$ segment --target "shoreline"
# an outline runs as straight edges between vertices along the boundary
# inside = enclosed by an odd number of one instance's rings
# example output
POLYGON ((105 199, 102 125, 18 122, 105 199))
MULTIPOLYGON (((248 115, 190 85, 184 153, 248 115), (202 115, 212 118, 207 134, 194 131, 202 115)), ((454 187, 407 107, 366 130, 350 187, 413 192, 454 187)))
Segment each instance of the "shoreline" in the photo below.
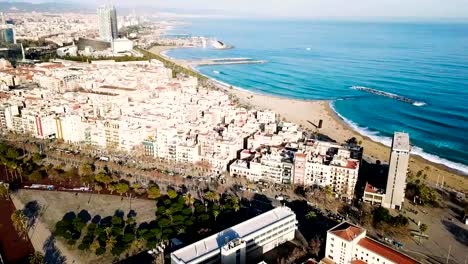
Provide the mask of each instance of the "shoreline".
MULTIPOLYGON (((202 74, 218 87, 226 92, 235 96, 239 99, 240 103, 252 106, 258 109, 268 109, 277 113, 280 117, 309 129, 315 130, 314 124, 323 119, 323 127, 318 132, 327 136, 334 140, 341 142, 353 137, 362 142, 362 147, 364 147, 364 157, 371 160, 379 160, 387 164, 390 156, 390 148, 382 143, 371 139, 369 136, 362 134, 347 123, 333 108, 331 100, 317 100, 293 99, 270 95, 256 93, 239 87, 232 86, 202 74)), ((445 181, 445 186, 467 193, 468 191, 468 182, 463 174, 455 169, 449 167, 426 159, 417 154, 412 153, 410 160, 409 168, 414 174, 421 170, 427 175, 427 180, 421 179, 421 180, 433 185, 445 181)), ((153 47, 148 51, 160 55, 173 62, 200 74, 195 68, 179 64, 178 60, 164 54, 167 51, 179 47, 165 46, 153 47)))

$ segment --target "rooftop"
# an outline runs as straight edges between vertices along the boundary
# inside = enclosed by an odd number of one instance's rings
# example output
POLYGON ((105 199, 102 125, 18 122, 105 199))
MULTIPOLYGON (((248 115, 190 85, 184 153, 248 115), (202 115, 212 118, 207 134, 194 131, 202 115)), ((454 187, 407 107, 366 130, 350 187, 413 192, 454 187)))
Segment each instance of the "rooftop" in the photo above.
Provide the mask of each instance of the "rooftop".
POLYGON ((345 240, 350 241, 354 240, 358 235, 362 234, 365 230, 359 227, 347 222, 343 222, 343 223, 335 227, 328 232, 330 232, 339 237, 345 240))
POLYGON ((393 139, 393 141, 392 150, 401 151, 410 151, 410 147, 409 134, 407 133, 399 132, 395 132, 393 139))
POLYGON ((172 255, 186 263, 190 262, 196 258, 220 249, 226 242, 233 240, 237 238, 242 238, 252 233, 262 229, 274 223, 296 214, 288 207, 279 207, 265 213, 250 219, 230 228, 229 228, 211 236, 187 246, 172 253, 172 255))
POLYGON ((378 242, 366 237, 362 239, 358 242, 358 246, 359 245, 395 263, 404 264, 414 264, 418 263, 418 262, 405 255, 386 246, 378 242))

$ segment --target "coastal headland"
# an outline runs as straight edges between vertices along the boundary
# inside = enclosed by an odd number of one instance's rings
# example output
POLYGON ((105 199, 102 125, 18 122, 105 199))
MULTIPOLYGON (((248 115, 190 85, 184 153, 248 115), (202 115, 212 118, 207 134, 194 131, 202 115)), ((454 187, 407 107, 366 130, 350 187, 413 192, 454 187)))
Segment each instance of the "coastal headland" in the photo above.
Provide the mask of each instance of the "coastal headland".
MULTIPOLYGON (((385 163, 389 162, 390 148, 363 135, 354 130, 343 121, 335 112, 330 105, 332 101, 320 100, 301 100, 285 98, 253 93, 248 91, 227 86, 213 80, 215 85, 236 97, 242 105, 249 105, 257 109, 269 109, 279 114, 282 119, 302 125, 305 128, 314 131, 319 120, 323 120, 323 127, 316 131, 325 135, 336 141, 341 142, 354 137, 359 141, 364 148, 364 154, 366 159, 372 161, 379 160, 385 163)), ((414 174, 421 170, 423 175, 426 174, 426 179, 421 178, 422 181, 434 186, 439 183, 445 182, 444 186, 452 188, 468 194, 468 181, 464 175, 441 164, 434 163, 416 155, 412 155, 410 161, 409 170, 414 174)), ((152 53, 171 61, 188 70, 193 70, 194 63, 183 63, 183 61, 164 56, 163 52, 178 47, 170 46, 156 46, 148 50, 152 53)))

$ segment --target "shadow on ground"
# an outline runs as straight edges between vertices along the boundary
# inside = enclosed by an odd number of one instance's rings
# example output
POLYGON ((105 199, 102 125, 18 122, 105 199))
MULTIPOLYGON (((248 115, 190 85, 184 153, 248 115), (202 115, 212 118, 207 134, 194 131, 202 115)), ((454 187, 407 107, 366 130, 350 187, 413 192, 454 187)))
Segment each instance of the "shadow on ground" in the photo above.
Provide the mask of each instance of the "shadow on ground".
POLYGON ((443 220, 442 223, 448 231, 452 234, 455 239, 461 243, 466 246, 468 246, 468 230, 464 228, 459 226, 452 222, 451 221, 443 220))
POLYGON ((46 241, 44 244, 43 248, 44 252, 44 263, 49 264, 62 264, 66 263, 66 259, 65 257, 61 255, 61 253, 58 249, 55 244, 55 237, 51 235, 46 241))

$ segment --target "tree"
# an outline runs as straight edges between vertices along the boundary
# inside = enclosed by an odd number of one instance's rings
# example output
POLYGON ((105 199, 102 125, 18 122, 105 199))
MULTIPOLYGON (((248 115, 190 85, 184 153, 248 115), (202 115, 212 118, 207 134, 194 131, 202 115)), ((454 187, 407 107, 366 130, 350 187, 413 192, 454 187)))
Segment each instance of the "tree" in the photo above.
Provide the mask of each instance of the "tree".
POLYGON ((311 211, 306 214, 306 219, 309 220, 315 220, 317 218, 317 214, 313 211, 311 211))
POLYGON ((220 212, 217 210, 215 210, 212 212, 215 219, 216 222, 218 215, 219 217, 220 212))
POLYGON ((310 254, 311 254, 318 257, 318 256, 320 252, 322 242, 318 236, 315 236, 314 238, 310 240, 308 246, 310 254))
POLYGON ((174 190, 169 190, 168 189, 167 194, 170 199, 174 199, 175 198, 178 196, 177 192, 174 190))
POLYGON ((43 264, 44 262, 44 255, 40 252, 35 252, 34 254, 29 257, 29 259, 28 259, 30 264, 43 264))
POLYGON ((81 177, 89 175, 93 175, 93 169, 91 165, 87 163, 83 164, 79 167, 79 174, 81 177))
POLYGON ((104 184, 107 189, 108 184, 109 184, 113 181, 112 177, 111 177, 104 172, 105 171, 101 171, 96 175, 95 180, 97 181, 104 184))
POLYGON ((129 190, 129 185, 125 183, 119 183, 114 187, 116 188, 116 192, 120 194, 121 196, 129 190))
POLYGON ((219 201, 220 197, 219 194, 216 193, 211 191, 207 191, 205 194, 205 199, 206 199, 213 202, 215 201, 219 201))
POLYGON ((34 182, 38 182, 42 180, 43 178, 43 176, 42 172, 43 171, 37 170, 35 171, 29 175, 29 179, 34 182))
POLYGON ((103 189, 101 185, 97 184, 95 185, 94 186, 94 190, 98 192, 99 195, 100 191, 102 191, 102 189, 103 189))
POLYGON ((108 186, 107 188, 111 195, 112 194, 113 194, 114 191, 116 191, 116 185, 111 185, 113 184, 109 185, 108 186))
POLYGON ((0 198, 3 199, 8 199, 9 195, 9 190, 6 184, 4 184, 0 183, 0 198))
POLYGON ((150 186, 147 190, 148 198, 151 199, 158 199, 161 195, 159 188, 157 186, 153 185, 154 186, 150 186))
POLYGON ((419 227, 419 231, 420 229, 421 234, 424 233, 428 230, 428 226, 427 225, 423 223, 423 225, 422 223, 419 227))
POLYGON ((11 216, 11 218, 12 222, 15 229, 20 236, 21 238, 25 239, 27 238, 28 230, 28 219, 22 210, 15 210, 11 216))
POLYGON ((192 207, 195 201, 195 198, 193 197, 192 196, 188 191, 184 196, 185 204, 188 206, 192 207))

